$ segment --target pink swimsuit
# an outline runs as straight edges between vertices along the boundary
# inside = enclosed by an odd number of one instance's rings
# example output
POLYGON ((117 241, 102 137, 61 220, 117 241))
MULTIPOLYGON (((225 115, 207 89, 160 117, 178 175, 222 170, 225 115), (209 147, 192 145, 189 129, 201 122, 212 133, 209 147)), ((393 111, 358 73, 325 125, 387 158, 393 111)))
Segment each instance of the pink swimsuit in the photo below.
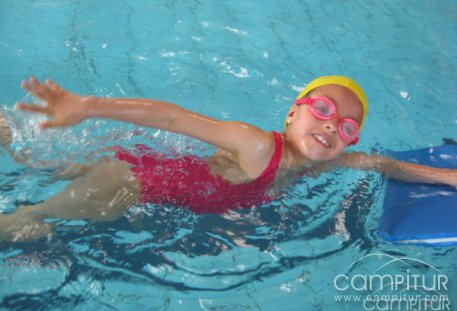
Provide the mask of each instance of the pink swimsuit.
POLYGON ((171 158, 163 154, 156 153, 143 145, 137 145, 138 154, 134 155, 123 149, 116 153, 116 158, 127 162, 133 165, 132 171, 141 184, 141 203, 165 204, 170 203, 175 206, 186 207, 197 213, 222 213, 229 209, 240 208, 245 208, 271 201, 271 197, 267 196, 266 191, 273 182, 281 159, 282 143, 281 134, 273 132, 275 143, 275 151, 268 165, 259 177, 251 182, 240 184, 234 184, 224 179, 220 176, 213 176, 205 160, 195 156, 183 156, 171 158))

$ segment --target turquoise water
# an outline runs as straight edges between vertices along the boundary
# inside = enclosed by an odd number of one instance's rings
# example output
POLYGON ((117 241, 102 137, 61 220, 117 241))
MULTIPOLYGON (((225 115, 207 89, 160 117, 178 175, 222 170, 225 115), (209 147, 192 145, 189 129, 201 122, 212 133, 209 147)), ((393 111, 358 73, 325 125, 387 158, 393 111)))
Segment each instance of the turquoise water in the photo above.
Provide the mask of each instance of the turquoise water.
MULTIPOLYGON (((105 2, 81 1, 4 1, 0 2, 0 104, 6 108, 9 120, 15 127, 14 150, 28 150, 31 165, 42 158, 60 163, 82 160, 99 145, 131 145, 139 141, 165 151, 203 154, 213 150, 208 146, 180 136, 109 121, 92 120, 74 129, 42 133, 34 129, 40 118, 13 112, 13 104, 26 96, 19 86, 20 80, 33 74, 42 79, 49 77, 75 92, 105 96, 149 97, 166 100, 214 117, 246 121, 267 130, 281 130, 284 116, 300 89, 314 77, 326 74, 343 74, 355 78, 365 89, 370 101, 369 114, 359 144, 352 149, 368 152, 385 148, 404 150, 440 144, 444 138, 455 138, 457 127, 457 81, 457 4, 453 1, 325 1, 115 1, 105 2)), ((448 293, 453 302, 457 299, 456 248, 430 248, 387 244, 376 236, 377 222, 382 210, 384 179, 375 173, 341 171, 323 176, 317 180, 302 180, 270 205, 223 215, 199 215, 165 206, 136 206, 115 222, 61 221, 54 238, 31 243, 0 243, 0 309, 75 310, 342 310, 364 310, 360 303, 335 301, 334 277, 365 255, 377 254, 353 269, 355 274, 383 265, 386 255, 405 256, 430 263, 450 278, 448 293)), ((15 164, 3 153, 0 164, 0 211, 12 212, 17 204, 38 202, 58 192, 66 184, 50 182, 47 168, 25 168, 15 164)), ((394 274, 405 269, 391 264, 385 271, 394 274)), ((426 267, 415 265, 424 274, 426 267)))

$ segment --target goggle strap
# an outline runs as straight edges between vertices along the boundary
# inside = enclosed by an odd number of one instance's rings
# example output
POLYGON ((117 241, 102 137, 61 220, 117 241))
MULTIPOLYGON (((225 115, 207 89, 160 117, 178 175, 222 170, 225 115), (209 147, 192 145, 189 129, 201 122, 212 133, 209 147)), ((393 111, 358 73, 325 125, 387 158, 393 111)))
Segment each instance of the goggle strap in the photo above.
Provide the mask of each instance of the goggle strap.
POLYGON ((295 101, 294 104, 299 105, 303 104, 307 104, 311 102, 309 101, 313 100, 309 97, 304 97, 306 98, 301 98, 295 101))
POLYGON ((359 137, 356 137, 349 145, 349 146, 356 145, 359 141, 359 137))

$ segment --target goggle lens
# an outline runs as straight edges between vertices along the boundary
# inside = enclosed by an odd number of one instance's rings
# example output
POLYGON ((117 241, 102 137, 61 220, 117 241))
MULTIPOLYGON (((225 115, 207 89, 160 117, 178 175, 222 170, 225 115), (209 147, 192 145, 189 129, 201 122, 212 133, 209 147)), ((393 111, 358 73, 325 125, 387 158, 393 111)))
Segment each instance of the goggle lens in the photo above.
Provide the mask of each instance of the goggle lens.
POLYGON ((320 117, 328 119, 332 118, 335 114, 335 110, 333 105, 326 101, 321 99, 318 99, 314 101, 313 102, 310 106, 314 112, 320 116, 320 117))
POLYGON ((346 142, 350 142, 357 138, 359 132, 357 123, 355 124, 349 120, 343 120, 340 124, 341 133, 343 137, 342 137, 346 142))

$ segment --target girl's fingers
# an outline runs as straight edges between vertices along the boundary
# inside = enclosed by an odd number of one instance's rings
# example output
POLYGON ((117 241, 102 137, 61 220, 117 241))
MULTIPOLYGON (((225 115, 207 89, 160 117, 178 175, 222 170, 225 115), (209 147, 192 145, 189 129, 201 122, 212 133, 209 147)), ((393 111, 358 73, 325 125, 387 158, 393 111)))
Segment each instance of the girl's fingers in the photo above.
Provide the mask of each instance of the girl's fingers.
POLYGON ((43 107, 31 104, 21 103, 17 103, 16 106, 17 109, 25 111, 40 113, 45 114, 49 114, 49 111, 47 107, 43 107))
POLYGON ((45 121, 41 123, 40 123, 39 127, 42 129, 52 128, 61 126, 60 122, 58 120, 54 119, 49 121, 45 121))
POLYGON ((49 99, 49 91, 47 87, 38 81, 35 77, 31 77, 29 80, 30 91, 35 95, 40 98, 47 100, 49 99))
POLYGON ((48 100, 49 100, 51 96, 50 91, 47 87, 39 82, 36 78, 32 77, 27 81, 25 81, 25 80, 21 82, 21 87, 26 90, 30 92, 35 96, 41 99, 48 100))
POLYGON ((46 86, 50 89, 55 92, 61 92, 63 89, 57 84, 51 80, 49 79, 48 78, 45 82, 46 86))

